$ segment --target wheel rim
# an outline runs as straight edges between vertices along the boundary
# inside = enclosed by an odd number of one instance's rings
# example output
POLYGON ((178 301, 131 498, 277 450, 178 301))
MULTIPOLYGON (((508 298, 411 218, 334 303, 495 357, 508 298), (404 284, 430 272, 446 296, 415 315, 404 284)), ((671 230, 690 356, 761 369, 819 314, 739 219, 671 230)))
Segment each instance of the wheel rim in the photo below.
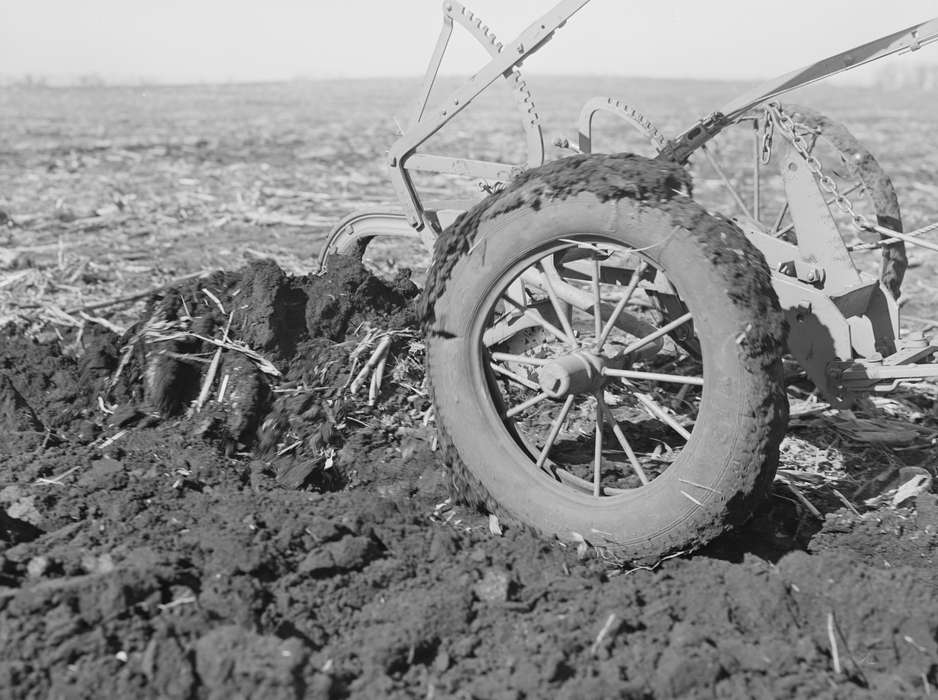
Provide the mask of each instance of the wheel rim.
POLYGON ((486 388, 485 407, 527 457, 529 469, 540 478, 575 493, 605 500, 651 486, 691 443, 704 392, 703 364, 692 316, 671 279, 649 255, 600 236, 582 235, 559 239, 520 258, 497 279, 482 302, 473 330, 473 361, 486 388))
MULTIPOLYGON (((726 129, 710 144, 701 149, 694 165, 695 197, 709 209, 732 213, 764 233, 796 242, 798 237, 788 209, 781 172, 788 141, 778 129, 774 130, 774 146, 763 161, 764 114, 756 113, 744 117, 726 129)), ((841 125, 813 111, 801 107, 785 106, 785 111, 792 115, 813 156, 819 160, 825 173, 831 176, 841 193, 849 199, 857 213, 881 225, 902 230, 894 188, 871 153, 841 125)), ((878 244, 881 237, 875 233, 858 231, 849 216, 840 211, 829 194, 825 198, 857 269, 874 279, 881 278, 896 296, 906 267, 904 246, 900 243, 883 250, 878 244)))

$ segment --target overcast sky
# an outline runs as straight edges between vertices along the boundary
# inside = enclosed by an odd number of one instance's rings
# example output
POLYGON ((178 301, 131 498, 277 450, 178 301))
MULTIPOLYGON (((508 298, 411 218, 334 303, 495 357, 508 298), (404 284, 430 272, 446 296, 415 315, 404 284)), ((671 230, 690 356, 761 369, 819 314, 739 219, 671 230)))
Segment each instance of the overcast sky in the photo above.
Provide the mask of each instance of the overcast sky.
MULTIPOLYGON (((405 76, 421 74, 434 45, 440 21, 440 0, 0 0, 0 74, 66 77, 93 73, 110 80, 176 82, 291 79, 296 77, 405 76)), ((543 73, 589 73, 702 78, 759 78, 782 73, 851 46, 938 15, 938 0, 786 0, 779 2, 752 0, 670 0, 592 0, 546 49, 528 62, 528 69, 543 73)), ((465 0, 505 42, 554 4, 554 0, 465 0)), ((457 42, 444 72, 466 74, 480 67, 485 57, 466 38, 457 42)), ((919 51, 916 60, 938 64, 938 44, 919 51)))

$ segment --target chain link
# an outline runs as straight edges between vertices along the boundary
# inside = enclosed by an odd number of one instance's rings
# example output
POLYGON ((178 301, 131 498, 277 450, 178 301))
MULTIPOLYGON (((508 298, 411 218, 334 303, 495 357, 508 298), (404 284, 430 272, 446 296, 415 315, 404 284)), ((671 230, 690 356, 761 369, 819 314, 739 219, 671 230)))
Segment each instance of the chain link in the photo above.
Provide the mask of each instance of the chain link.
POLYGON ((811 131, 806 125, 796 123, 792 117, 784 112, 780 104, 776 102, 771 102, 764 106, 766 121, 777 125, 781 132, 790 140, 796 151, 805 161, 823 190, 833 197, 833 201, 841 212, 849 217, 854 226, 861 231, 870 230, 874 228, 867 217, 857 212, 849 198, 841 193, 835 181, 827 174, 823 170, 821 163, 812 153, 803 135, 798 132, 798 127, 811 131))
POLYGON ((762 126, 761 157, 761 165, 768 165, 771 160, 773 149, 773 144, 775 125, 774 119, 768 118, 763 119, 762 126))

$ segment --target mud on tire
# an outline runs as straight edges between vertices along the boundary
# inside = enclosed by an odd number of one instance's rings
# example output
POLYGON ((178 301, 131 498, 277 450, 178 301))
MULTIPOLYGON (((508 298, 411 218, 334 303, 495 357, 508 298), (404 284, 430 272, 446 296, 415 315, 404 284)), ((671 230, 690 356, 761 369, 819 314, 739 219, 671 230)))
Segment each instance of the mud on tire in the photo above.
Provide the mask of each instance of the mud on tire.
POLYGON ((428 363, 438 427, 457 496, 565 541, 584 541, 625 560, 646 560, 697 547, 746 518, 771 484, 787 419, 787 404, 780 380, 784 337, 783 321, 763 258, 732 223, 711 215, 681 193, 690 189, 685 172, 677 166, 629 155, 571 157, 531 171, 466 214, 440 237, 423 301, 428 363))

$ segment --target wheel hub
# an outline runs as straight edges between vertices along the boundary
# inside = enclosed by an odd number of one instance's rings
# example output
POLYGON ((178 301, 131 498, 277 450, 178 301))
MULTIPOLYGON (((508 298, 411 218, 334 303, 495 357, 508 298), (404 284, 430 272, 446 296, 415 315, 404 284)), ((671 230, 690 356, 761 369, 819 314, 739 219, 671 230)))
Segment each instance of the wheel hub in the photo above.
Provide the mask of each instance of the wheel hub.
POLYGON ((595 393, 600 390, 606 380, 602 370, 606 365, 606 358, 599 354, 583 351, 579 351, 555 358, 540 370, 538 378, 541 390, 553 399, 563 399, 571 395, 587 393, 595 393))

